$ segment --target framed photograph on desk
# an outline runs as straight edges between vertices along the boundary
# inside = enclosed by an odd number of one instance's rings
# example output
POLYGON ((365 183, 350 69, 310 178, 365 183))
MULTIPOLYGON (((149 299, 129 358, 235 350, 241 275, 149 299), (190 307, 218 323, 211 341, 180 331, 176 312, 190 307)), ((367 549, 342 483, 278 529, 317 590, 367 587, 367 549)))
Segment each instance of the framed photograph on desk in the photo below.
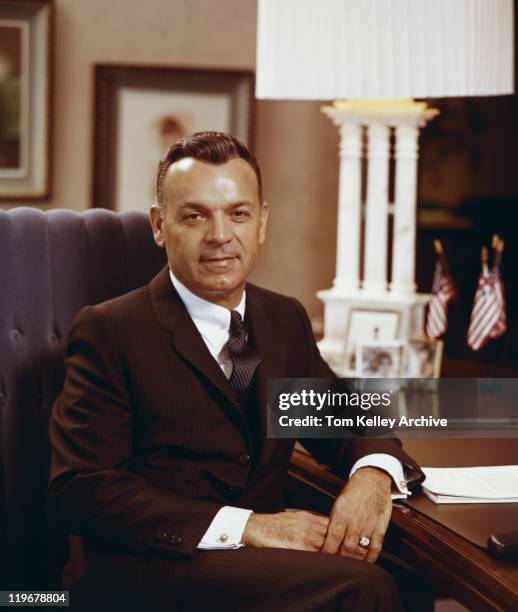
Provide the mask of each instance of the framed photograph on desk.
POLYGON ((346 333, 345 344, 345 370, 348 375, 353 375, 357 370, 356 362, 357 354, 357 346, 359 342, 382 340, 387 341, 396 340, 399 328, 400 313, 392 311, 382 311, 356 308, 351 310, 346 333))
POLYGON ((390 378, 395 379, 400 377, 402 373, 404 356, 405 343, 401 340, 388 341, 377 340, 358 342, 356 352, 356 376, 364 378, 390 378))
POLYGON ((411 338, 408 342, 406 353, 404 376, 410 378, 439 378, 441 369, 443 348, 443 341, 424 338, 411 338))

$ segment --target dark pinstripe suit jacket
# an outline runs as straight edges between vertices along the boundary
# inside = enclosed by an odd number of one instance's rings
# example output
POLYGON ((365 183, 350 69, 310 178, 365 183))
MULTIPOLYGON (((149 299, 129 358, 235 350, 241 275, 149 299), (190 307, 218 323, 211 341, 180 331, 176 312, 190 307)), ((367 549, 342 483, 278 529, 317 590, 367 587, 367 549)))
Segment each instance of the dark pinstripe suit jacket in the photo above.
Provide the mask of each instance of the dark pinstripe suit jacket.
MULTIPOLYGON (((197 545, 218 509, 224 505, 247 507, 259 512, 274 512, 283 508, 283 489, 294 441, 266 439, 266 382, 268 377, 332 377, 332 372, 318 354, 306 313, 297 301, 247 284, 246 317, 253 342, 261 357, 256 382, 260 411, 259 421, 264 442, 252 473, 246 455, 250 453, 251 435, 232 388, 206 346, 173 287, 166 267, 145 287, 105 303, 82 309, 74 320, 69 338, 64 389, 54 405, 50 427, 52 457, 49 499, 67 533, 82 536, 73 540, 72 561, 67 570, 74 580, 87 581, 92 588, 103 581, 111 570, 116 571, 109 581, 112 590, 130 581, 134 589, 152 589, 153 578, 144 575, 149 564, 137 565, 142 559, 162 559, 167 580, 176 584, 179 597, 182 582, 197 545), (76 546, 80 543, 83 566, 79 569, 76 546)), ((413 465, 395 440, 304 440, 304 444, 318 460, 345 474, 357 458, 372 452, 388 452, 413 465)))

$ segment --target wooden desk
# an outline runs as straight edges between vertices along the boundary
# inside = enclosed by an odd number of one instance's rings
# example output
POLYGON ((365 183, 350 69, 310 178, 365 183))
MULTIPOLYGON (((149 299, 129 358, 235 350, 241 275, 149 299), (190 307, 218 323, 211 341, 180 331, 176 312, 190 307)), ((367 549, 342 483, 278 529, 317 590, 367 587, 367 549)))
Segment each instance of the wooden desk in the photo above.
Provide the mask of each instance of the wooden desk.
MULTIPOLYGON (((501 610, 506 612, 518 610, 518 561, 499 560, 428 517, 401 504, 396 502, 385 544, 385 548, 413 567, 420 574, 425 577, 445 595, 456 599, 471 610, 501 610)), ((298 499, 303 500, 306 507, 322 512, 328 512, 337 494, 343 486, 343 481, 320 466, 304 452, 295 449, 290 470, 289 491, 298 499)), ((422 464, 430 466, 444 464, 449 453, 437 453, 438 443, 446 442, 446 450, 454 451, 460 441, 428 440, 414 440, 405 444, 405 448, 422 464), (436 461, 425 461, 433 451, 436 461)), ((488 451, 495 448, 494 441, 482 440, 463 440, 464 445, 488 446, 484 464, 498 464, 495 454, 488 451)), ((504 457, 514 458, 518 445, 516 439, 499 446, 504 457)))

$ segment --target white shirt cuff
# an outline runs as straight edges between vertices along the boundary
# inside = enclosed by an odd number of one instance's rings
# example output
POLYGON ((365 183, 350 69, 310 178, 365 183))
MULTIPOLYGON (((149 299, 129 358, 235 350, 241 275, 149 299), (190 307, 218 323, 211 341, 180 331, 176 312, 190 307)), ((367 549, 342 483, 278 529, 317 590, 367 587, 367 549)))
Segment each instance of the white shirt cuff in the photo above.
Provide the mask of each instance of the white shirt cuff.
POLYGON ((253 511, 245 509, 229 506, 225 506, 218 511, 197 547, 199 549, 236 549, 244 546, 241 541, 244 530, 249 517, 253 511))
POLYGON ((374 453, 365 456, 356 461, 350 472, 349 478, 359 469, 363 467, 376 467, 384 470, 392 477, 393 485, 392 500, 405 499, 411 494, 407 486, 407 482, 404 475, 403 465, 396 457, 383 453, 374 453))

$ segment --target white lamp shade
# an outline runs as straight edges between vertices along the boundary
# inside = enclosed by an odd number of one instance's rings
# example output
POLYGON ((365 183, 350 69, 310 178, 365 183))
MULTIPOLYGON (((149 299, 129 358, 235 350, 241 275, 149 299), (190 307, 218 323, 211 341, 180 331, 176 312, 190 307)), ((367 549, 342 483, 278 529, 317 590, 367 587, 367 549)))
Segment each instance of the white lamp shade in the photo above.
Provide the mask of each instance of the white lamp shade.
POLYGON ((420 98, 494 95, 514 93, 513 43, 513 0, 258 0, 257 78, 256 92, 257 98, 276 99, 312 99, 316 100, 392 98, 420 98))

